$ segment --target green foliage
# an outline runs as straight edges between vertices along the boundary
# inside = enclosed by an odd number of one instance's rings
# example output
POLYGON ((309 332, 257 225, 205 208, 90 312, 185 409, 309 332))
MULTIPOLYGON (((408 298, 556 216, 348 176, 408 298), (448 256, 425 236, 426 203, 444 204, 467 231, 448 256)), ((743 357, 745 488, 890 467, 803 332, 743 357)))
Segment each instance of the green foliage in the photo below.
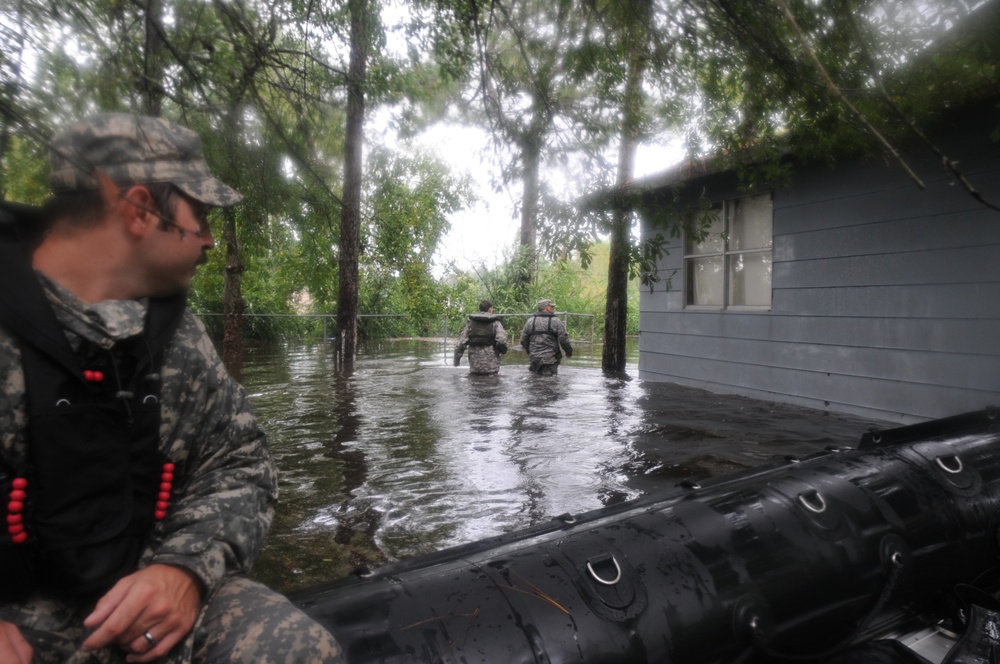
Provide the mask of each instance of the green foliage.
POLYGON ((359 313, 373 315, 402 314, 402 319, 379 322, 379 330, 392 330, 394 334, 425 336, 434 332, 432 328, 440 315, 443 289, 431 273, 432 258, 440 241, 448 227, 447 216, 464 208, 472 201, 471 184, 468 178, 454 178, 440 162, 418 152, 408 155, 376 147, 369 156, 366 198, 368 206, 361 242, 362 247, 361 284, 359 290, 359 313))
POLYGON ((47 170, 47 155, 41 150, 36 142, 28 141, 18 136, 14 136, 7 151, 3 156, 0 174, 3 178, 0 182, 0 199, 8 199, 36 205, 42 204, 49 194, 46 184, 47 170))
MULTIPOLYGON (((690 82, 698 92, 698 112, 686 111, 688 131, 698 151, 725 154, 728 162, 738 167, 746 181, 781 182, 783 174, 775 171, 778 155, 792 151, 806 157, 832 159, 865 151, 883 150, 886 142, 873 140, 877 134, 895 145, 915 138, 910 125, 923 126, 937 114, 963 100, 996 92, 998 72, 989 44, 997 45, 997 30, 969 30, 970 4, 960 0, 915 4, 906 0, 823 2, 786 1, 766 4, 698 2, 695 16, 704 27, 681 43, 683 67, 696 76, 690 82)), ((997 2, 980 18, 983 26, 998 21, 997 2)))
MULTIPOLYGON (((749 190, 779 186, 788 178, 787 151, 829 160, 849 152, 884 150, 871 140, 875 131, 900 144, 942 111, 1000 90, 999 48, 1000 2, 865 0, 815 1, 692 0, 659 2, 414 0, 397 33, 406 38, 406 53, 389 53, 386 24, 373 11, 367 96, 375 104, 397 104, 397 128, 403 136, 449 114, 496 130, 497 186, 522 181, 527 164, 539 165, 537 236, 542 262, 521 249, 499 264, 434 280, 429 266, 452 213, 468 203, 470 186, 425 155, 367 146, 359 303, 362 314, 406 314, 405 319, 363 320, 363 334, 433 334, 437 315, 462 316, 488 296, 500 310, 530 312, 540 297, 554 297, 562 310, 593 312, 602 320, 608 254, 594 243, 609 233, 611 215, 582 213, 579 192, 610 189, 623 166, 613 157, 624 134, 646 140, 675 131, 685 134, 690 157, 719 156, 749 190), (642 94, 627 100, 625 81, 637 57, 643 64, 642 94), (983 13, 966 20, 972 5, 983 13)), ((0 195, 37 204, 45 198, 45 140, 55 129, 96 110, 144 112, 150 107, 199 131, 212 167, 247 197, 230 218, 232 237, 215 228, 219 246, 195 282, 191 303, 202 312, 221 311, 226 270, 240 273, 246 310, 253 313, 333 312, 338 290, 339 227, 348 18, 345 2, 206 3, 201 0, 164 0, 162 17, 146 15, 148 4, 103 0, 21 0, 0 11, 0 195), (147 30, 163 39, 159 48, 147 41, 147 30)), ((654 235, 627 247, 632 288, 651 285, 665 242, 654 235)), ((280 334, 299 323, 252 324, 251 334, 280 334)), ((671 223, 656 230, 676 237, 683 226, 671 223)), ((699 227, 697 214, 685 220, 692 232, 699 227)), ((675 205, 698 203, 693 192, 675 205)), ((630 290, 629 309, 637 308, 638 296, 630 290)))

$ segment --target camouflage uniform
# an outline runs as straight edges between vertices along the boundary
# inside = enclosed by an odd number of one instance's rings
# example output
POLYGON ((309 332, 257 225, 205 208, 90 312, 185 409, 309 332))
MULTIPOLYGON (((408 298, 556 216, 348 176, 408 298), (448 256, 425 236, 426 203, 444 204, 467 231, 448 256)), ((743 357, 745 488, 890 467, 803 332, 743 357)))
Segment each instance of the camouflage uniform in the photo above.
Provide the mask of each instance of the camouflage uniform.
MULTIPOLYGON (((540 375, 553 375, 557 373, 562 354, 560 348, 565 352, 566 357, 572 357, 573 350, 564 322, 552 313, 537 313, 527 321, 520 336, 520 343, 523 349, 529 354, 530 360, 529 370, 540 375)), ((551 301, 544 300, 539 303, 539 310, 544 309, 541 303, 549 303, 551 307, 551 301)))
MULTIPOLYGON (((178 497, 167 517, 157 523, 140 564, 164 563, 183 567, 194 573, 206 589, 206 604, 192 634, 172 651, 169 662, 192 662, 192 654, 207 648, 238 649, 249 656, 235 661, 293 661, 336 661, 339 650, 328 633, 274 592, 244 578, 259 550, 273 514, 276 497, 276 473, 263 432, 258 428, 244 390, 226 372, 201 323, 188 311, 166 351, 162 371, 160 453, 176 462, 175 491, 178 497), (285 647, 304 647, 313 659, 296 660, 285 647), (272 624, 262 631, 249 625, 272 624)), ((126 654, 115 647, 87 655, 76 650, 88 634, 81 622, 93 606, 37 596, 26 603, 0 605, 0 618, 18 625, 35 648, 37 662, 123 662, 126 654)), ((82 346, 82 340, 104 346, 142 332, 146 305, 137 301, 108 301, 87 307, 58 285, 42 280, 59 320, 75 348, 82 346)), ((17 341, 0 327, 0 454, 7 461, 25 458, 25 380, 17 341)))
MULTIPOLYGON (((175 333, 163 350, 160 401, 159 455, 175 463, 170 506, 149 532, 138 565, 165 564, 189 570, 201 583, 204 601, 192 631, 173 648, 163 662, 343 662, 343 657, 332 636, 279 594, 246 578, 270 525, 277 497, 276 468, 242 387, 228 375, 201 322, 186 310, 175 333)), ((35 650, 33 662, 124 663, 128 653, 114 645, 87 654, 79 648, 91 631, 82 625, 97 598, 82 600, 48 597, 36 591, 28 600, 0 602, 0 620, 15 624, 35 650)), ((95 347, 107 349, 144 332, 147 300, 109 300, 89 305, 39 273, 43 291, 77 355, 95 347)), ((239 201, 239 194, 206 173, 204 179, 190 159, 203 160, 198 135, 159 119, 114 115, 92 122, 93 132, 122 131, 121 122, 132 123, 141 141, 178 146, 176 170, 144 173, 152 180, 170 181, 184 191, 221 205, 239 201), (183 187, 175 180, 189 176, 183 187)), ((0 325, 0 469, 22 467, 29 457, 26 375, 22 365, 19 341, 11 331, 0 325)), ((70 144, 58 150, 53 144, 53 189, 69 182, 69 171, 57 169, 61 158, 82 167, 70 144)), ((126 160, 137 147, 117 144, 126 160)), ((127 177, 108 168, 118 182, 127 177)))
POLYGON ((454 364, 458 367, 461 358, 467 348, 470 369, 470 373, 480 375, 495 374, 499 372, 501 356, 507 352, 507 335, 496 315, 485 313, 477 313, 469 316, 470 321, 462 328, 454 354, 454 364))
POLYGON ((102 113, 73 126, 52 140, 50 160, 50 183, 54 193, 96 189, 98 185, 92 166, 98 164, 102 173, 115 183, 169 183, 200 202, 219 207, 230 207, 242 200, 242 195, 212 175, 204 159, 200 137, 194 132, 163 119, 119 113, 102 113))

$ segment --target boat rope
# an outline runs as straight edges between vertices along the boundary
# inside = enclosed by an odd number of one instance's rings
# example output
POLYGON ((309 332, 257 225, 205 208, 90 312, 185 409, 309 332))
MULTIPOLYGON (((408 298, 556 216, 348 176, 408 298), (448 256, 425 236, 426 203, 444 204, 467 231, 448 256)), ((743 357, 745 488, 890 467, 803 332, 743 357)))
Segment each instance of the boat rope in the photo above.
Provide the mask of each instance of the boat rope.
POLYGON ((882 609, 891 597, 903 571, 903 554, 897 551, 889 559, 890 565, 886 580, 878 599, 865 617, 852 632, 845 637, 837 644, 823 651, 815 653, 784 653, 770 648, 764 641, 764 636, 759 628, 757 616, 752 616, 750 622, 754 643, 743 652, 732 664, 741 664, 756 652, 762 653, 771 658, 789 661, 812 661, 827 658, 838 653, 853 644, 856 637, 865 630, 882 609))

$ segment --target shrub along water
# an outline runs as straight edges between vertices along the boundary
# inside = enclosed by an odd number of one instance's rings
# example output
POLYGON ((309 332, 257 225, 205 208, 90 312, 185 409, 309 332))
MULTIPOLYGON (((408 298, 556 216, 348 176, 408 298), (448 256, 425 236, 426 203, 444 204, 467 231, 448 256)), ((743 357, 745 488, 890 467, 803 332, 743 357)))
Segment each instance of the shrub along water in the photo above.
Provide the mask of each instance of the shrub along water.
MULTIPOLYGON (((590 338, 592 329, 599 335, 604 324, 608 245, 594 246, 592 263, 585 269, 574 259, 541 262, 535 267, 535 280, 525 286, 519 279, 523 265, 516 256, 492 268, 480 263, 463 270, 452 264, 441 278, 433 279, 423 270, 402 273, 391 279, 383 275, 362 277, 359 298, 359 338, 364 339, 457 336, 470 313, 475 313, 482 298, 492 300, 496 313, 510 316, 503 321, 512 335, 518 333, 526 318, 513 315, 534 313, 538 299, 553 298, 559 311, 593 316, 593 320, 570 317, 567 321, 572 338, 590 338)), ((242 327, 244 338, 260 340, 319 337, 333 335, 335 307, 297 290, 295 301, 283 302, 274 299, 274 292, 262 287, 247 289, 247 310, 242 327), (267 293, 259 302, 254 293, 267 293)), ((221 289, 221 282, 208 276, 198 282, 190 300, 215 338, 220 338, 222 333, 221 299, 206 295, 221 289)), ((628 334, 638 334, 639 288, 634 281, 629 290, 628 334)), ((284 287, 287 293, 295 290, 291 287, 284 287)))
MULTIPOLYGON (((479 301, 484 298, 491 300, 497 313, 530 313, 535 311, 537 301, 544 298, 556 301, 558 311, 594 315, 595 330, 603 330, 607 281, 609 243, 602 243, 592 248, 592 260, 588 268, 583 268, 578 260, 570 259, 541 263, 537 266, 535 280, 525 288, 519 281, 521 267, 517 258, 507 260, 493 269, 481 263, 468 271, 455 271, 450 274, 449 292, 447 298, 452 306, 443 313, 458 321, 459 326, 464 323, 465 314, 477 311, 479 301)), ((638 334, 639 314, 639 289, 637 281, 631 281, 628 295, 628 335, 638 334)))

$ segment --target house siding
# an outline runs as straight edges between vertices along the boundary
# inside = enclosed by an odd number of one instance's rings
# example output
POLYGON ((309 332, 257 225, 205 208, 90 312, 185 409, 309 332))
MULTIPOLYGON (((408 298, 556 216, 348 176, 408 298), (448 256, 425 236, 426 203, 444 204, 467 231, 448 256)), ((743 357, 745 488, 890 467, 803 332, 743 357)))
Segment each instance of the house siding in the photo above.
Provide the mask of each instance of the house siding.
MULTIPOLYGON (((787 188, 773 192, 773 248, 772 303, 770 311, 715 311, 683 307, 683 247, 677 241, 660 264, 660 283, 640 295, 640 377, 905 423, 951 415, 1000 403, 1000 213, 981 205, 944 173, 939 157, 910 154, 907 159, 925 181, 925 189, 918 188, 895 163, 872 161, 799 168, 787 188)), ((1000 202, 1000 146, 981 140, 940 143, 948 153, 962 156, 962 170, 989 201, 1000 202)), ((737 197, 728 177, 707 177, 689 189, 708 192, 711 197, 737 197)), ((643 214, 643 234, 650 237, 654 215, 643 214)), ((990 135, 980 127, 979 137, 990 135)))

